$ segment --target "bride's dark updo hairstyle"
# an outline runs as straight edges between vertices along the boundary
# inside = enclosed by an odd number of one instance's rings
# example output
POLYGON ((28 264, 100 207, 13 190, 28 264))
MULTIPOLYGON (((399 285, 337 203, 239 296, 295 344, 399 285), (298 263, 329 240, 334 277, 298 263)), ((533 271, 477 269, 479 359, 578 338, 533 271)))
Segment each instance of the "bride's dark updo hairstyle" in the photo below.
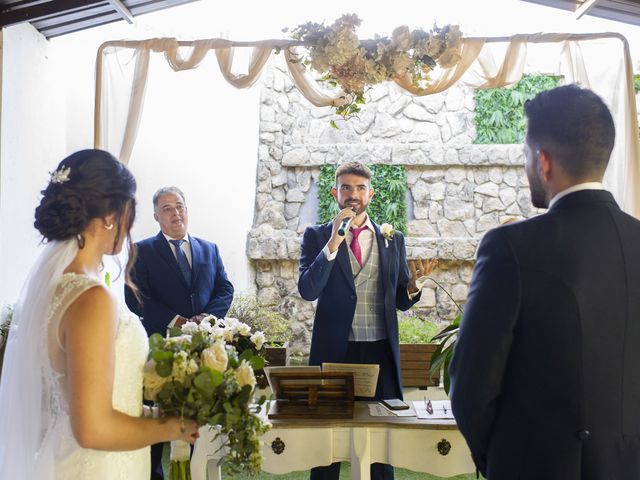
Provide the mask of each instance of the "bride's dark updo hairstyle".
POLYGON ((134 246, 131 241, 130 232, 135 216, 135 202, 136 182, 127 167, 106 151, 91 149, 76 152, 62 160, 51 176, 51 180, 45 189, 41 192, 43 196, 39 205, 36 209, 34 226, 47 241, 62 241, 77 237, 80 248, 84 247, 84 238, 82 234, 91 220, 115 214, 114 228, 116 228, 113 252, 123 235, 126 236, 129 249, 129 259, 126 270, 127 281, 130 268, 135 260, 134 246), (123 232, 121 226, 122 215, 126 215, 123 232))

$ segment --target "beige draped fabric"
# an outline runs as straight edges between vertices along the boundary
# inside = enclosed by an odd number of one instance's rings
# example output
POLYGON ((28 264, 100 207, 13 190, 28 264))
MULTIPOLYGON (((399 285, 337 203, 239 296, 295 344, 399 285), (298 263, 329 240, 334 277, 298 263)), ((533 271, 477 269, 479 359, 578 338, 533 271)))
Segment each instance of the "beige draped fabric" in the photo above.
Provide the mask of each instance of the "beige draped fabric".
MULTIPOLYGON (((614 33, 586 34, 554 34, 539 33, 497 38, 464 38, 460 62, 454 68, 434 70, 429 86, 424 89, 415 88, 408 77, 393 78, 396 84, 411 94, 420 96, 442 92, 457 82, 474 88, 493 88, 514 84, 526 72, 562 75, 565 83, 576 83, 592 89, 603 98, 612 111, 616 127, 616 142, 604 181, 624 210, 640 219, 640 148, 632 66, 628 43, 621 35, 614 33)), ((235 42, 224 39, 209 39, 183 43, 169 37, 139 41, 114 41, 103 44, 98 51, 97 63, 94 138, 95 147, 109 150, 127 164, 131 155, 141 118, 151 52, 163 53, 172 70, 178 71, 196 68, 211 50, 215 51, 220 70, 227 81, 236 88, 248 88, 258 80, 272 52, 282 50, 291 79, 303 96, 318 108, 337 105, 344 101, 342 91, 325 91, 301 63, 297 62, 295 48, 302 43, 282 40, 266 40, 255 42, 235 42), (245 74, 233 74, 233 64, 235 48, 254 48, 245 74)))

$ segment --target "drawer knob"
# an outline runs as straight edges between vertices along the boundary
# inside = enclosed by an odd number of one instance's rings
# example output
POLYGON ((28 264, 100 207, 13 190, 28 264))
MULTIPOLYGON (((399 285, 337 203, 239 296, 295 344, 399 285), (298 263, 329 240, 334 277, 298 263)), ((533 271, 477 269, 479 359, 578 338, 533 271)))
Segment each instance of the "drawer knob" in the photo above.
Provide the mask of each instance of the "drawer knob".
POLYGON ((445 439, 443 439, 438 442, 437 447, 439 453, 444 456, 448 455, 451 449, 451 445, 449 441, 445 439))
POLYGON ((277 437, 272 441, 271 446, 273 452, 277 455, 279 455, 283 453, 285 449, 285 443, 278 437, 277 437))

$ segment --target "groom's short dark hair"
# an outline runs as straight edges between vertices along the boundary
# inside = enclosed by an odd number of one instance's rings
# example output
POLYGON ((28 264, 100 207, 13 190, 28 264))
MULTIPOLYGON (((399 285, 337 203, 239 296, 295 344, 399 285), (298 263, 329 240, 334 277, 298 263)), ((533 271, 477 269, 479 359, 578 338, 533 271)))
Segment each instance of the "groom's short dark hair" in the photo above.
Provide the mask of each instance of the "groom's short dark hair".
POLYGON ((371 170, 365 165, 357 161, 351 161, 341 164, 337 169, 335 175, 335 184, 337 187, 338 181, 338 177, 342 175, 349 174, 355 175, 371 180, 372 176, 371 170))
POLYGON ((574 178, 581 178, 595 174, 603 174, 606 168, 614 145, 615 131, 613 119, 609 109, 601 98, 591 90, 581 88, 576 85, 566 85, 542 92, 525 104, 525 112, 528 120, 527 137, 530 144, 541 150, 547 150, 558 162, 567 174, 574 178))

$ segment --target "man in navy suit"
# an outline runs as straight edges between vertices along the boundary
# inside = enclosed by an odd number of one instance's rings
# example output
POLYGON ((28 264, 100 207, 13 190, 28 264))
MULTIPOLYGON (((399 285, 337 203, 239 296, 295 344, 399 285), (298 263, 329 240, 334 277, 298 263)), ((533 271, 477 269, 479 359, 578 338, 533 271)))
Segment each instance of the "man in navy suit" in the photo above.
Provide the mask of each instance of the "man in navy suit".
POLYGON ((132 279, 139 289, 143 302, 139 302, 130 288, 125 290, 126 302, 131 311, 140 316, 148 334, 159 333, 165 336, 168 326, 179 326, 188 320, 198 320, 210 313, 220 318, 225 316, 232 302, 234 289, 227 277, 217 244, 188 235, 188 212, 183 193, 177 187, 165 187, 155 193, 153 199, 155 220, 159 223, 161 230, 156 236, 137 242, 137 257, 132 274, 132 279))
MULTIPOLYGON (((159 333, 164 336, 168 327, 181 325, 189 320, 198 321, 210 313, 220 318, 225 316, 232 302, 234 289, 227 277, 217 245, 213 243, 188 235, 188 212, 183 192, 175 187, 165 187, 157 191, 153 196, 154 217, 162 229, 156 236, 137 242, 137 256, 132 273, 132 280, 139 290, 140 303, 131 288, 125 288, 125 299, 130 310, 140 316, 148 334, 159 333)), ((152 449, 152 479, 162 479, 161 463, 162 445, 154 445, 152 449)))
MULTIPOLYGON (((325 224, 307 228, 302 239, 298 289, 302 297, 310 301, 318 300, 313 330, 309 363, 317 366, 324 362, 379 364, 380 370, 375 399, 403 398, 400 372, 397 309, 406 310, 419 300, 420 292, 415 281, 430 272, 431 262, 411 261, 411 270, 407 263, 403 234, 395 233, 385 240, 378 226, 368 216, 366 210, 374 192, 370 185, 371 171, 360 162, 350 162, 341 165, 336 172, 336 180, 332 193, 341 210, 333 220, 325 224), (344 236, 338 233, 344 219, 350 220, 350 227, 344 236)), ((335 463, 327 467, 312 468, 311 476, 313 480, 339 478, 340 463, 335 463)), ((393 469, 388 465, 372 463, 371 474, 372 479, 393 479, 393 469)))
POLYGON ((542 92, 525 106, 528 123, 524 152, 533 206, 549 210, 535 218, 493 229, 482 240, 450 369, 452 409, 479 471, 490 480, 534 479, 557 480, 640 479, 640 252, 640 221, 622 212, 611 194, 603 189, 601 182, 614 144, 614 123, 608 108, 594 92, 571 85, 542 92))

